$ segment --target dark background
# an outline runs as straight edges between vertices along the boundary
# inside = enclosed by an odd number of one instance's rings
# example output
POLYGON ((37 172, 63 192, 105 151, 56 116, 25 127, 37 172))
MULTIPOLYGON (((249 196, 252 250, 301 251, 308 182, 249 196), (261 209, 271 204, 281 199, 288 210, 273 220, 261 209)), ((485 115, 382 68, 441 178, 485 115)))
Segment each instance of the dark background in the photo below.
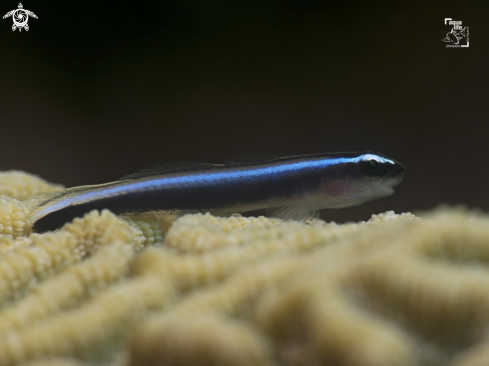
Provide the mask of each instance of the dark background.
MULTIPOLYGON (((108 182, 158 161, 191 160, 219 163, 236 154, 261 152, 281 156, 320 152, 369 150, 386 154, 407 166, 405 178, 394 196, 354 208, 322 212, 325 219, 338 221, 368 219, 371 214, 393 209, 398 212, 432 208, 441 203, 460 203, 489 210, 488 127, 488 95, 489 1, 335 1, 301 0, 178 0, 132 2, 86 1, 71 2, 24 0, 23 7, 36 13, 40 19, 29 19, 30 31, 11 32, 12 18, 0 21, 0 170, 20 169, 69 186, 108 182), (450 49, 441 41, 451 28, 443 23, 447 16, 470 28, 470 48, 450 49)), ((18 1, 0 0, 0 15, 17 8, 18 1)))

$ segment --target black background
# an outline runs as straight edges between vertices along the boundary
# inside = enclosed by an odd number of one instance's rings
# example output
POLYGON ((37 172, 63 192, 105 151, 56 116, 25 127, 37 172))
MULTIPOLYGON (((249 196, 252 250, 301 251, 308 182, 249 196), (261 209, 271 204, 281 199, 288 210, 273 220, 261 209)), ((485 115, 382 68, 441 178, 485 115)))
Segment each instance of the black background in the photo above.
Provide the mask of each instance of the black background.
MULTIPOLYGON (((441 203, 460 203, 489 210, 488 119, 488 87, 489 1, 335 1, 303 0, 178 0, 139 2, 91 1, 72 2, 24 0, 23 7, 36 13, 40 19, 29 19, 30 31, 11 32, 12 18, 0 21, 0 170, 20 169, 69 186, 100 183, 113 180, 158 161, 193 160, 218 163, 241 153, 265 153, 281 156, 320 152, 369 150, 386 154, 407 166, 406 176, 394 196, 354 208, 323 211, 323 219, 341 221, 367 219, 371 214, 393 209, 398 212, 432 208, 441 203), (443 23, 447 16, 470 28, 470 48, 448 49, 442 41, 450 27, 443 23)), ((17 8, 18 1, 0 0, 0 15, 17 8)))

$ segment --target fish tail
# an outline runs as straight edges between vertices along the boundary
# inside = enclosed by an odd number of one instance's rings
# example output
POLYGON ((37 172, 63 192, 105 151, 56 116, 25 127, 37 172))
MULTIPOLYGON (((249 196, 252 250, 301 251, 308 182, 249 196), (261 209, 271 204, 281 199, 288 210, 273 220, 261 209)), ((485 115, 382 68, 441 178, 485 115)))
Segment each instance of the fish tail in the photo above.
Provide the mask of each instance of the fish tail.
MULTIPOLYGON (((22 199, 22 203, 30 212, 31 217, 34 222, 32 228, 33 232, 42 232, 51 230, 55 230, 60 227, 66 222, 77 216, 73 216, 59 225, 56 223, 58 222, 57 217, 69 217, 71 214, 71 210, 66 211, 67 209, 75 207, 86 210, 85 205, 69 206, 64 207, 61 205, 57 207, 63 199, 83 192, 89 190, 93 186, 86 186, 82 187, 77 187, 69 188, 59 191, 34 195, 25 197, 22 199)), ((82 216, 88 211, 84 211, 81 215, 82 216)))
POLYGON ((62 227, 65 223, 70 222, 77 217, 83 217, 87 212, 91 211, 91 207, 87 204, 80 204, 82 205, 68 206, 60 209, 49 213, 41 217, 34 222, 32 226, 32 231, 37 233, 41 233, 49 231, 53 231, 58 229, 62 227))
POLYGON ((44 193, 23 197, 20 199, 25 207, 31 212, 31 215, 35 215, 37 213, 43 208, 49 206, 53 202, 57 201, 61 197, 63 197, 66 193, 64 189, 60 191, 52 192, 48 193, 44 193))

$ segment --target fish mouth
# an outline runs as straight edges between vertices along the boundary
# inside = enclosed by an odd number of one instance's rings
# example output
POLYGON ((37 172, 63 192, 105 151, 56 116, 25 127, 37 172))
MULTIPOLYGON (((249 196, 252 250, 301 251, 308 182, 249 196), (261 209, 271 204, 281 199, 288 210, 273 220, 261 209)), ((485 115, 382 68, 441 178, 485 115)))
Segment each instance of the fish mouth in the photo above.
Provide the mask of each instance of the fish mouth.
POLYGON ((375 186, 374 190, 376 193, 377 197, 384 197, 389 196, 395 193, 394 187, 398 185, 402 180, 404 176, 400 176, 388 177, 382 180, 375 186))

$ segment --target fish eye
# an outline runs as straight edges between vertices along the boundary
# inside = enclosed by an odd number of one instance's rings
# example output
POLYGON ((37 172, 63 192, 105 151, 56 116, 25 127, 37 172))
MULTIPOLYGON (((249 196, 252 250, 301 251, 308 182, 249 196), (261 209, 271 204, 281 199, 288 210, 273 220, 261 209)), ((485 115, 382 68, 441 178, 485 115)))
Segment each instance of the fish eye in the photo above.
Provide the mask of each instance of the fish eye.
POLYGON ((369 176, 378 176, 384 174, 386 168, 385 159, 377 155, 373 154, 366 154, 361 157, 360 163, 360 168, 363 173, 369 176))
POLYGON ((369 170, 372 171, 376 171, 378 169, 379 163, 374 159, 370 159, 367 164, 369 170))

